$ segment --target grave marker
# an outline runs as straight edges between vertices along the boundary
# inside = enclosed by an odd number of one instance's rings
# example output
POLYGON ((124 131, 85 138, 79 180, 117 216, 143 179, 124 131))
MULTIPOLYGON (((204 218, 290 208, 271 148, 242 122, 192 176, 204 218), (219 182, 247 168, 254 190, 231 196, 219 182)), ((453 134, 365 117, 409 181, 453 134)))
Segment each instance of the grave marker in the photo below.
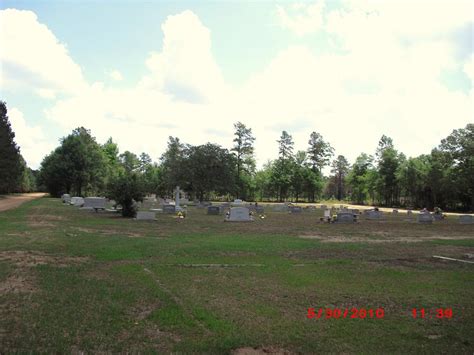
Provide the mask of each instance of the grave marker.
POLYGON ((250 215, 250 211, 248 208, 244 207, 231 207, 229 213, 226 217, 225 221, 242 222, 246 222, 253 221, 253 219, 250 215))
POLYGON ((139 220, 155 220, 156 218, 156 213, 151 211, 138 211, 137 214, 136 219, 139 220))

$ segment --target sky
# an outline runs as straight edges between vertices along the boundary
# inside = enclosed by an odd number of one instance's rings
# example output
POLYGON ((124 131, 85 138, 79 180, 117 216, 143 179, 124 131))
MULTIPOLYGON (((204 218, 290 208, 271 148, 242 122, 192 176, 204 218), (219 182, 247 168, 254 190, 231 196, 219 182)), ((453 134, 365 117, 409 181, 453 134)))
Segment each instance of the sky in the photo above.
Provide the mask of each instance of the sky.
POLYGON ((465 0, 376 0, 324 0, 300 2, 279 1, 90 1, 0 1, 0 100, 7 102, 8 114, 21 152, 30 167, 37 169, 45 157, 76 127, 87 127, 101 145, 111 136, 121 151, 147 152, 156 162, 167 147, 168 136, 179 137, 182 142, 197 145, 209 142, 231 149, 235 122, 240 121, 253 130, 258 167, 278 156, 278 140, 283 129, 292 134, 296 150, 306 150, 311 132, 319 132, 335 149, 336 155, 344 155, 352 164, 361 152, 373 154, 382 134, 392 137, 396 149, 411 157, 426 154, 454 130, 474 122, 474 1, 465 0))

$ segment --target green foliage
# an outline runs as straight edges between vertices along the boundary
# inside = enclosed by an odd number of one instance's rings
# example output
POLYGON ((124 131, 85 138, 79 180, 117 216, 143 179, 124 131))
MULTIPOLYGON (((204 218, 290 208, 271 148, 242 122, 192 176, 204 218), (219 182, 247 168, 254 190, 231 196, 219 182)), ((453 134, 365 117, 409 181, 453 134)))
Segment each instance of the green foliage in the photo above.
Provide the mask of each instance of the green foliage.
POLYGON ((185 172, 186 180, 186 190, 191 192, 201 200, 212 192, 220 194, 227 194, 235 191, 236 163, 236 157, 228 151, 215 144, 207 143, 208 144, 197 146, 188 146, 185 151, 185 158, 182 164, 181 170, 185 172))
POLYGON ((22 158, 20 154, 20 150, 14 141, 15 135, 11 127, 7 113, 6 103, 0 100, 0 193, 7 193, 21 191, 20 187, 22 180, 22 176, 25 166, 22 162, 22 158))
POLYGON ((253 144, 255 140, 251 128, 247 128, 243 123, 238 122, 233 125, 235 130, 234 137, 234 146, 231 150, 236 157, 236 173, 237 179, 236 183, 237 187, 237 197, 245 199, 250 195, 253 175, 255 174, 255 166, 254 149, 253 144))
POLYGON ((349 171, 350 165, 346 158, 342 155, 339 155, 333 162, 331 166, 332 168, 331 173, 333 174, 334 184, 334 194, 338 200, 342 200, 345 196, 345 192, 346 188, 345 183, 345 179, 349 171))
POLYGON ((49 192, 54 196, 58 196, 62 193, 72 193, 78 196, 86 195, 90 193, 94 194, 103 190, 105 186, 105 181, 107 170, 107 159, 102 148, 95 140, 87 129, 81 127, 76 129, 68 136, 61 140, 61 145, 45 158, 41 165, 41 180, 49 192))
POLYGON ((134 172, 126 172, 120 174, 111 181, 108 186, 108 197, 116 201, 122 208, 122 217, 136 217, 136 209, 135 202, 143 201, 145 190, 144 182, 138 173, 134 172))
POLYGON ((309 147, 307 151, 309 161, 313 170, 313 171, 318 170, 321 172, 323 167, 329 164, 330 159, 334 154, 334 150, 329 143, 324 141, 322 135, 316 132, 312 132, 310 136, 310 140, 308 142, 309 147))
POLYGON ((293 155, 294 142, 292 136, 285 131, 282 131, 282 134, 279 140, 277 140, 277 141, 279 145, 279 157, 284 160, 292 159, 293 155))

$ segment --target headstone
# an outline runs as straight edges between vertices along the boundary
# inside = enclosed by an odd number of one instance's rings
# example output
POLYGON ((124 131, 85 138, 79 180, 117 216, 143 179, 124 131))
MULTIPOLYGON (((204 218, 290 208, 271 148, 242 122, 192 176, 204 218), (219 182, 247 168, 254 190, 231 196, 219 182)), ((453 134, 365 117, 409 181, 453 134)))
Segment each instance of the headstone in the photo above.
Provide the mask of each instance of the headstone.
POLYGON ((418 223, 429 224, 431 224, 433 221, 433 217, 430 212, 426 212, 424 213, 419 213, 417 219, 418 223))
POLYGON ((230 208, 230 209, 228 217, 227 215, 225 221, 245 222, 252 221, 253 221, 253 219, 250 215, 250 211, 248 208, 244 207, 234 207, 230 208))
POLYGON ((289 209, 290 213, 294 214, 295 213, 300 213, 302 212, 302 208, 298 206, 289 206, 291 207, 289 209))
POLYGON ((151 211, 138 211, 136 217, 137 220, 155 220, 156 216, 156 213, 151 211))
POLYGON ((210 215, 219 215, 221 212, 221 208, 218 206, 208 206, 207 209, 207 214, 210 215))
POLYGON ((360 213, 359 209, 353 209, 351 210, 353 214, 359 215, 360 213))
POLYGON ((255 208, 255 212, 261 214, 265 213, 264 212, 264 207, 262 206, 256 206, 255 208))
POLYGON ((443 220, 444 216, 442 213, 433 213, 432 215, 434 219, 440 221, 438 220, 443 220))
POLYGON ((336 223, 352 223, 356 222, 356 216, 354 216, 354 214, 350 212, 339 212, 337 215, 336 223))
POLYGON ((398 212, 398 209, 393 209, 392 214, 398 214, 399 210, 398 212))
POLYGON ((167 205, 163 205, 162 210, 165 213, 170 214, 174 214, 176 211, 176 206, 174 205, 169 204, 167 205))
POLYGON ((331 213, 329 209, 325 209, 327 210, 324 210, 324 218, 327 219, 331 217, 331 213))
POLYGON ((328 209, 327 208, 327 206, 325 205, 321 205, 320 208, 324 210, 328 209))
POLYGON ((83 207, 87 209, 91 209, 91 208, 96 210, 103 209, 105 210, 106 206, 106 199, 102 197, 87 197, 85 198, 84 199, 84 203, 83 207))
POLYGON ((462 224, 474 224, 474 217, 471 215, 460 215, 459 218, 459 223, 462 224))
POLYGON ((414 212, 410 209, 408 210, 407 211, 407 215, 412 215, 413 213, 414 212))
POLYGON ((84 204, 84 199, 81 197, 72 197, 70 203, 72 205, 78 207, 82 207, 84 204))
POLYGON ((238 206, 243 205, 243 201, 240 199, 235 199, 232 204, 233 205, 238 206))
POLYGON ((365 213, 366 218, 370 220, 377 220, 381 218, 383 214, 382 213, 381 211, 371 210, 366 210, 365 213))
POLYGON ((70 203, 71 199, 71 196, 68 194, 63 194, 61 197, 62 202, 65 203, 70 203))

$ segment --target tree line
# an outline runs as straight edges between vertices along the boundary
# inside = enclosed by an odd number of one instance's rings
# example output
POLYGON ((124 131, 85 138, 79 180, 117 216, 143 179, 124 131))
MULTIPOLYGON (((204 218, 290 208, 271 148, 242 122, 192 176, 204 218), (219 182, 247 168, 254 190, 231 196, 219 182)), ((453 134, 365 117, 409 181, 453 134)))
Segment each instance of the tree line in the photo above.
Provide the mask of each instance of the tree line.
POLYGON ((0 194, 27 192, 35 191, 37 189, 36 184, 36 176, 38 172, 28 168, 26 163, 20 152, 20 148, 15 142, 15 135, 11 127, 5 102, 0 101, 0 194))
POLYGON ((156 162, 145 152, 138 155, 130 151, 120 152, 117 144, 110 138, 103 144, 99 144, 88 129, 80 127, 60 140, 60 145, 44 159, 36 175, 38 188, 47 191, 54 196, 69 193, 80 196, 95 195, 114 196, 116 200, 124 198, 124 204, 130 204, 148 194, 153 193, 163 197, 171 197, 177 184, 195 200, 240 198, 246 200, 312 202, 330 199, 365 204, 396 207, 431 208, 438 207, 448 210, 474 210, 474 123, 455 130, 428 154, 408 158, 396 149, 391 137, 382 136, 373 154, 361 153, 352 165, 343 155, 335 155, 335 150, 319 132, 310 132, 306 150, 295 151, 293 137, 286 131, 282 132, 278 142, 277 158, 266 162, 260 170, 256 168, 254 146, 255 138, 251 129, 238 121, 234 126, 234 138, 231 150, 212 143, 194 146, 183 142, 177 137, 169 137, 166 150, 156 162), (330 172, 327 177, 322 173, 328 167, 330 172))

